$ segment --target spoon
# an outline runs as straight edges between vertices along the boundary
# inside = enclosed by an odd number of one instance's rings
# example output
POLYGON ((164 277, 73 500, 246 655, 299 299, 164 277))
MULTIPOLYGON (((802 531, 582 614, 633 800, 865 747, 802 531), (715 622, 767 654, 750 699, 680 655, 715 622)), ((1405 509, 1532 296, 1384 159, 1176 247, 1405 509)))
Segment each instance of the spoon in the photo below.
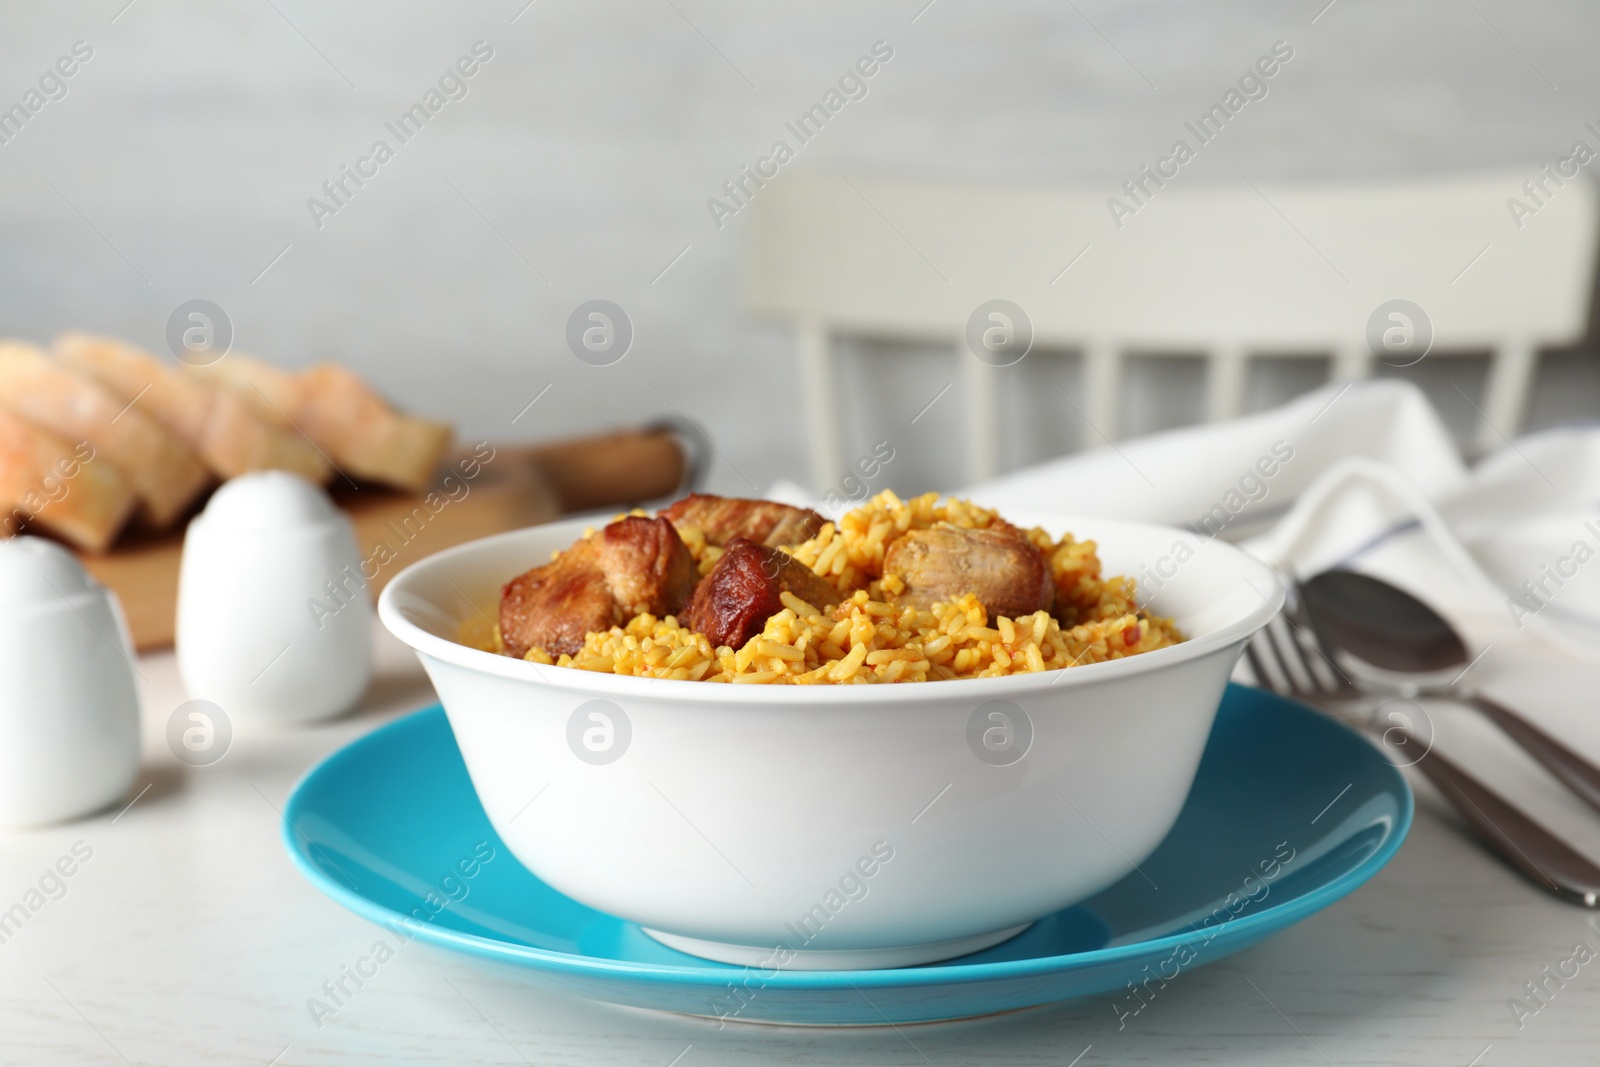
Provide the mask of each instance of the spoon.
POLYGON ((1308 618, 1322 643, 1393 677, 1394 684, 1411 695, 1441 696, 1478 710, 1590 806, 1600 811, 1600 769, 1519 714, 1467 686, 1445 678, 1443 673, 1468 665, 1468 647, 1451 625, 1429 605, 1394 585, 1368 575, 1348 570, 1331 570, 1303 582, 1299 589, 1308 618))

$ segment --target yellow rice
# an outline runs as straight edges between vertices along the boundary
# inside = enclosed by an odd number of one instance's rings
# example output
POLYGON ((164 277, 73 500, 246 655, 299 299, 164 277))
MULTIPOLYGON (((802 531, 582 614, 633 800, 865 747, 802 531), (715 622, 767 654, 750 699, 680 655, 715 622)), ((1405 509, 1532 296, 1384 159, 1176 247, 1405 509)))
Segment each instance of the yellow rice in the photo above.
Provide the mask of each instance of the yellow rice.
MULTIPOLYGON (((743 649, 713 648, 705 636, 680 625, 675 617, 637 616, 624 625, 588 635, 582 651, 554 658, 536 648, 525 657, 533 662, 629 676, 753 684, 856 684, 989 677, 1057 669, 1131 656, 1184 640, 1170 619, 1149 616, 1138 607, 1132 578, 1102 576, 1095 543, 1067 535, 1058 540, 1036 527, 1025 534, 1049 561, 1057 589, 1055 617, 1046 612, 992 620, 973 594, 923 610, 892 605, 888 600, 904 587, 896 575, 882 573, 886 546, 902 533, 943 523, 982 529, 1003 521, 996 512, 931 493, 904 501, 886 490, 822 529, 812 540, 785 549, 839 589, 843 602, 826 613, 788 593, 781 594, 785 605, 743 649)), ((722 553, 698 529, 679 527, 679 533, 704 574, 722 553)), ((463 642, 499 651, 498 634, 462 634, 463 642)))

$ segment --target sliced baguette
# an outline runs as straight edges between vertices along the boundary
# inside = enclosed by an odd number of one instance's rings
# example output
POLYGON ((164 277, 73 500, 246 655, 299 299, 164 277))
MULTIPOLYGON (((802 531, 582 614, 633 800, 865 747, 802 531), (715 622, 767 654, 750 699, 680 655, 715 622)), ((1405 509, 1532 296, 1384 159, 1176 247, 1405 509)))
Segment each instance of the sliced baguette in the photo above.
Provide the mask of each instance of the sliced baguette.
POLYGON ((219 470, 240 473, 269 469, 291 471, 319 484, 325 483, 332 477, 334 469, 329 461, 304 435, 290 427, 280 427, 262 416, 246 398, 230 390, 214 389, 212 430, 207 436, 207 453, 209 461, 219 470))
POLYGON ((138 503, 131 485, 115 466, 100 459, 94 447, 85 441, 75 445, 0 408, 0 519, 0 534, 15 536, 34 522, 79 547, 98 553, 108 548, 138 503))
POLYGON ((320 484, 332 476, 332 466, 313 444, 294 429, 273 424, 233 391, 217 388, 197 378, 182 373, 152 355, 121 341, 74 332, 59 336, 52 348, 63 363, 90 374, 129 403, 136 399, 171 432, 197 453, 223 479, 263 469, 290 470, 320 484))
POLYGON ((243 398, 259 415, 275 425, 292 428, 297 420, 303 397, 303 387, 295 374, 262 360, 231 351, 225 358, 205 366, 188 366, 183 369, 191 375, 216 387, 231 390, 243 398))
POLYGON ((359 376, 340 365, 323 364, 308 369, 297 376, 303 392, 296 422, 346 473, 403 489, 422 491, 429 486, 454 436, 450 425, 398 413, 359 376))
POLYGON ((48 357, 41 349, 27 342, 0 341, 0 406, 60 438, 88 443, 102 459, 122 472, 138 496, 145 517, 157 528, 167 527, 180 517, 212 480, 200 458, 136 406, 122 399, 91 377, 48 357))

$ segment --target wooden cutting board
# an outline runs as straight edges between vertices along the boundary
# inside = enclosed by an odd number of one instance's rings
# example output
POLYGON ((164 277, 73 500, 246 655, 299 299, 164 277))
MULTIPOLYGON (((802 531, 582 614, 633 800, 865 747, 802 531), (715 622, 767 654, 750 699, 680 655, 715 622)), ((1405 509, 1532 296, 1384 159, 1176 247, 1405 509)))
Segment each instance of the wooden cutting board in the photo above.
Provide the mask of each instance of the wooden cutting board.
MULTIPOLYGON (((629 505, 668 496, 681 486, 688 466, 677 436, 667 432, 631 431, 541 446, 477 446, 446 464, 433 495, 405 493, 371 486, 330 485, 334 501, 352 517, 363 558, 387 559, 368 588, 373 596, 405 566, 439 550, 480 537, 553 520, 566 513, 629 505)), ((108 554, 78 554, 94 578, 118 593, 136 646, 141 651, 168 647, 173 643, 183 529, 155 534, 127 533, 108 554)))

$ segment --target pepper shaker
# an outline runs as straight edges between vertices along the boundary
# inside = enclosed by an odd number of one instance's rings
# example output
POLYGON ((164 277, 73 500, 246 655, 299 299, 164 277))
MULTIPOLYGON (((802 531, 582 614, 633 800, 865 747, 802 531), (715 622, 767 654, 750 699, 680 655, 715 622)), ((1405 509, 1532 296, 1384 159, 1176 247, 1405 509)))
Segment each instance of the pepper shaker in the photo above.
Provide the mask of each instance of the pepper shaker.
POLYGON ((108 806, 126 793, 136 777, 139 760, 139 708, 131 640, 116 595, 96 582, 67 550, 51 541, 25 536, 0 542, 0 690, 6 695, 0 702, 0 826, 29 826, 72 819, 108 806))
POLYGON ((210 700, 235 719, 283 723, 323 720, 350 710, 367 687, 371 669, 372 611, 353 525, 319 486, 288 472, 264 471, 235 478, 220 488, 188 528, 181 562, 176 641, 178 668, 191 698, 210 700))

